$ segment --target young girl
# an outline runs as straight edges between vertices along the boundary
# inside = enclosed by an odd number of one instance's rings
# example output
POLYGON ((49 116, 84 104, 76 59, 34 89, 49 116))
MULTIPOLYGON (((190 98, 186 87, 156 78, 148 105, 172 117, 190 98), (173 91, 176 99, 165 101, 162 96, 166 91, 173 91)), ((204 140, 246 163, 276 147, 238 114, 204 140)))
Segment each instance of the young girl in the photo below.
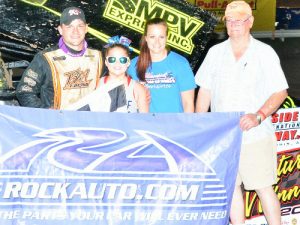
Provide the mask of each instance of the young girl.
POLYGON ((148 112, 149 110, 146 88, 144 86, 133 80, 127 75, 126 71, 130 64, 129 53, 129 48, 123 44, 117 43, 108 44, 105 51, 105 64, 108 70, 108 73, 100 79, 97 89, 92 93, 88 95, 78 102, 72 105, 70 109, 81 110, 85 110, 107 112, 148 112))
POLYGON ((166 45, 168 36, 167 33, 168 29, 167 24, 162 18, 154 18, 146 22, 145 30, 141 40, 140 55, 132 60, 132 63, 128 69, 128 73, 134 79, 144 83, 146 87, 150 90, 151 95, 150 112, 194 112, 194 92, 195 86, 194 75, 187 60, 182 56, 172 51, 169 51, 166 45))

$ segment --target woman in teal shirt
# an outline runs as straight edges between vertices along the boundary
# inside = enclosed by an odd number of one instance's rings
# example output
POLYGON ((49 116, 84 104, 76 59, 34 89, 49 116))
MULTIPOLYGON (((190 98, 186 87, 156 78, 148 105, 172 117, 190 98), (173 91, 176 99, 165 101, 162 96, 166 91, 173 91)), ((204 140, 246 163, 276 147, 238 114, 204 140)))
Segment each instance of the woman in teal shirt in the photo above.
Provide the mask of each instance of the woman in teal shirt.
POLYGON ((132 60, 128 73, 133 79, 138 80, 146 86, 151 92, 150 112, 194 112, 194 92, 195 86, 194 75, 187 59, 180 55, 172 51, 169 51, 166 45, 168 36, 167 34, 168 30, 167 23, 162 19, 158 18, 154 18, 146 22, 145 31, 141 40, 140 55, 132 60))

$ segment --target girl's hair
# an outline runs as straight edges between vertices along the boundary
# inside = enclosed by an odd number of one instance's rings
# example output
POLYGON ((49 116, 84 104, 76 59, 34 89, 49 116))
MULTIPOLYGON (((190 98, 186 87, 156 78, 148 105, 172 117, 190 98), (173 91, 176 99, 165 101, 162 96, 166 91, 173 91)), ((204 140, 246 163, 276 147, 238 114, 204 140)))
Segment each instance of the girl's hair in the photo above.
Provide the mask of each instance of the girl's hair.
POLYGON ((143 35, 141 39, 140 46, 140 54, 137 63, 136 69, 138 77, 140 81, 145 81, 145 75, 147 68, 151 66, 152 62, 149 48, 145 39, 145 37, 147 34, 147 32, 148 26, 153 25, 164 25, 167 29, 167 34, 168 32, 168 26, 165 20, 164 20, 160 18, 155 18, 148 20, 146 23, 143 35))
POLYGON ((130 56, 130 49, 126 46, 120 43, 114 43, 105 48, 104 54, 105 58, 106 58, 110 50, 116 47, 118 47, 124 49, 127 55, 130 56))

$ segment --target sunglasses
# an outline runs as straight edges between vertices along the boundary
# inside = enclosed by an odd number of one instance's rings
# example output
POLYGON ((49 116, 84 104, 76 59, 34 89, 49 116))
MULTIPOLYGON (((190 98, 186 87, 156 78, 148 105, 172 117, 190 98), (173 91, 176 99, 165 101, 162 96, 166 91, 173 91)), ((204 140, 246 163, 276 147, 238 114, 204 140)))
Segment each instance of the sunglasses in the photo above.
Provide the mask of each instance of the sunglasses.
MULTIPOLYGON (((130 61, 129 57, 119 57, 118 59, 120 63, 121 64, 125 64, 130 61)), ((106 57, 106 58, 108 62, 108 63, 112 64, 116 63, 117 59, 117 57, 111 56, 110 57, 106 57)))

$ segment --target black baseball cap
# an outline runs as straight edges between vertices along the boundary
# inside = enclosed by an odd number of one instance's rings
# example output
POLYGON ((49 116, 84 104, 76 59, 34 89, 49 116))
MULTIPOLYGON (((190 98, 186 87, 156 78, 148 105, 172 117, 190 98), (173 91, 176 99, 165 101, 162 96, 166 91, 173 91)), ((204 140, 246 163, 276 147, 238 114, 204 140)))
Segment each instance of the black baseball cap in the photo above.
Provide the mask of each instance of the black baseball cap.
POLYGON ((69 7, 65 9, 64 9, 61 15, 60 20, 60 24, 62 24, 69 25, 73 20, 78 19, 82 20, 85 24, 86 22, 85 15, 83 11, 79 8, 75 7, 69 7))

